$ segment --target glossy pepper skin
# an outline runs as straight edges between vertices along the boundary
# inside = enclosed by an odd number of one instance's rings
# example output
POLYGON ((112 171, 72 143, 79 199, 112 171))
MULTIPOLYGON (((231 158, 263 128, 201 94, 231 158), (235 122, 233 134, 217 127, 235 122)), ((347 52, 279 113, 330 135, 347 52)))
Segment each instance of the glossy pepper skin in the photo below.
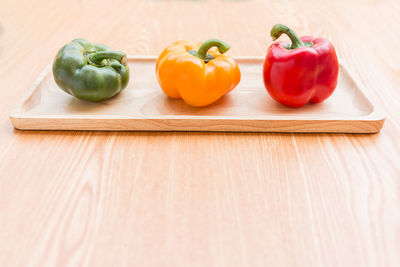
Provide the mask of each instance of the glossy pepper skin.
POLYGON ((240 81, 241 75, 238 65, 231 57, 224 53, 231 47, 229 45, 216 39, 211 39, 201 44, 197 44, 187 41, 178 41, 164 49, 158 58, 156 65, 156 73, 157 79, 161 87, 165 94, 172 98, 181 98, 188 104, 195 107, 202 107, 213 103, 235 88, 240 81))
POLYGON ((127 86, 129 79, 129 69, 127 65, 127 59, 125 53, 113 51, 105 45, 93 43, 87 41, 83 39, 76 39, 61 48, 56 55, 53 65, 53 76, 58 86, 67 93, 79 99, 96 102, 108 99, 114 96, 127 86))
POLYGON ((292 44, 290 45, 284 42, 275 42, 269 47, 263 68, 264 83, 267 90, 273 99, 285 105, 292 107, 300 107, 309 103, 319 103, 327 99, 334 91, 337 85, 339 66, 335 50, 331 43, 326 39, 322 38, 315 38, 308 36, 298 38, 296 34, 289 28, 280 24, 276 24, 271 31, 271 35, 275 41, 283 33, 287 34, 291 40, 292 44))

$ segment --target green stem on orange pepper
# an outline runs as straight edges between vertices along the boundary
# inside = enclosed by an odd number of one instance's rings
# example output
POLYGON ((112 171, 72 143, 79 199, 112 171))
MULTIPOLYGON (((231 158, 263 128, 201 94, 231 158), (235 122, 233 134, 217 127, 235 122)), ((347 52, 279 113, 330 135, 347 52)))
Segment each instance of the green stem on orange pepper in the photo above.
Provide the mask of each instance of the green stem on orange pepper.
POLYGON ((222 54, 226 52, 230 49, 230 45, 220 40, 216 39, 210 39, 206 41, 200 46, 200 47, 198 51, 194 50, 189 50, 188 52, 194 56, 198 57, 207 63, 209 61, 213 59, 215 58, 210 54, 206 52, 213 47, 217 47, 219 52, 222 54))

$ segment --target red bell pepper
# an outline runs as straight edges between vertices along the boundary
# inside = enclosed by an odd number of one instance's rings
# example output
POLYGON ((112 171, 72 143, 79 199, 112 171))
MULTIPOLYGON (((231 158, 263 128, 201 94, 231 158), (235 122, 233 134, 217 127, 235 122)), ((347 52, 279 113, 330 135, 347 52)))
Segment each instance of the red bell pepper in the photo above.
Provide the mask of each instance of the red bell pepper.
POLYGON ((273 99, 285 105, 293 107, 300 107, 309 103, 320 103, 329 97, 333 92, 336 87, 337 83, 339 67, 335 50, 331 43, 325 38, 314 38, 310 36, 306 36, 299 38, 296 33, 286 26, 278 24, 271 29, 271 35, 274 41, 284 33, 289 37, 292 43, 290 44, 283 42, 275 42, 269 47, 263 68, 264 83, 267 90, 273 99))

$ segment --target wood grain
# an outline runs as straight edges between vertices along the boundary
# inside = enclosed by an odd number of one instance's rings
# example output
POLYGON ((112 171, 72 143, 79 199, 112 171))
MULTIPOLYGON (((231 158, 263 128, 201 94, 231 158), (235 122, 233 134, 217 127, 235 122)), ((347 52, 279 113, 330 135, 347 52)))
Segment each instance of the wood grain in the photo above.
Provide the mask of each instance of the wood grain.
POLYGON ((124 91, 111 99, 100 103, 92 103, 75 99, 64 92, 56 85, 49 65, 32 85, 32 89, 16 108, 11 112, 10 119, 15 128, 22 130, 76 130, 133 131, 217 131, 244 132, 294 132, 373 133, 377 132, 383 127, 384 117, 364 94, 362 89, 344 66, 340 64, 338 85, 333 95, 326 101, 318 105, 308 105, 300 109, 289 108, 274 101, 267 93, 263 84, 262 73, 263 57, 245 57, 235 58, 241 69, 241 82, 234 90, 211 105, 200 108, 191 107, 179 99, 168 98, 159 87, 154 73, 156 62, 156 56, 131 56, 128 60, 128 67, 135 70, 131 75, 131 82, 124 91))
POLYGON ((339 1, 264 1, 258 0, 168 1, 164 0, 146 1, 54 1, 2 0, 0 4, 0 159, 0 266, 386 266, 400 266, 400 144, 397 140, 400 134, 400 53, 399 2, 395 0, 339 1), (271 41, 267 33, 274 23, 284 23, 292 26, 300 34, 312 34, 329 38, 334 44, 340 58, 362 84, 366 93, 387 115, 385 126, 378 135, 352 134, 178 133, 68 132, 22 131, 14 130, 7 116, 62 45, 77 37, 105 43, 115 49, 138 55, 157 54, 163 47, 177 39, 203 40, 216 36, 232 45, 231 54, 235 56, 263 56, 271 41))

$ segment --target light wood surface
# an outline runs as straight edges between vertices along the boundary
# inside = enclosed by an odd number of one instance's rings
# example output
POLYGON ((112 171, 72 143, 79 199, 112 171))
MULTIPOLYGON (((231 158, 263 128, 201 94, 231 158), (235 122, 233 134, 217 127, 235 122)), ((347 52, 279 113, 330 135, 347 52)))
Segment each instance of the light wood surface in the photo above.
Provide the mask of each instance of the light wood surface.
POLYGON ((302 108, 295 109, 279 104, 268 95, 264 87, 262 75, 264 57, 243 57, 235 58, 241 69, 241 82, 235 89, 226 96, 209 106, 200 108, 191 107, 179 99, 168 98, 159 87, 154 73, 156 62, 156 56, 131 56, 128 61, 129 68, 134 70, 131 75, 131 82, 124 91, 112 99, 99 103, 92 103, 75 99, 58 88, 55 82, 49 65, 33 84, 31 89, 16 108, 12 111, 10 118, 15 128, 23 130, 83 130, 124 131, 128 130, 137 131, 219 131, 242 132, 295 132, 374 133, 380 130, 384 122, 384 115, 378 112, 369 99, 364 95, 363 91, 346 68, 340 65, 338 85, 333 95, 326 101, 317 105, 310 104, 302 108))
POLYGON ((322 1, 318 0, 266 1, 257 0, 173 1, 55 1, 1 0, 0 9, 0 266, 286 266, 400 266, 400 260, 400 120, 400 15, 400 3, 396 0, 322 1), (165 46, 177 39, 203 40, 216 36, 232 45, 231 54, 235 56, 263 56, 271 42, 268 32, 274 23, 284 23, 292 26, 300 35, 309 34, 328 37, 334 44, 338 55, 365 88, 365 92, 387 116, 384 126, 379 134, 287 134, 243 133, 53 132, 14 130, 9 120, 10 111, 27 92, 29 87, 63 44, 77 37, 105 43, 115 49, 138 55, 157 54, 165 46))

